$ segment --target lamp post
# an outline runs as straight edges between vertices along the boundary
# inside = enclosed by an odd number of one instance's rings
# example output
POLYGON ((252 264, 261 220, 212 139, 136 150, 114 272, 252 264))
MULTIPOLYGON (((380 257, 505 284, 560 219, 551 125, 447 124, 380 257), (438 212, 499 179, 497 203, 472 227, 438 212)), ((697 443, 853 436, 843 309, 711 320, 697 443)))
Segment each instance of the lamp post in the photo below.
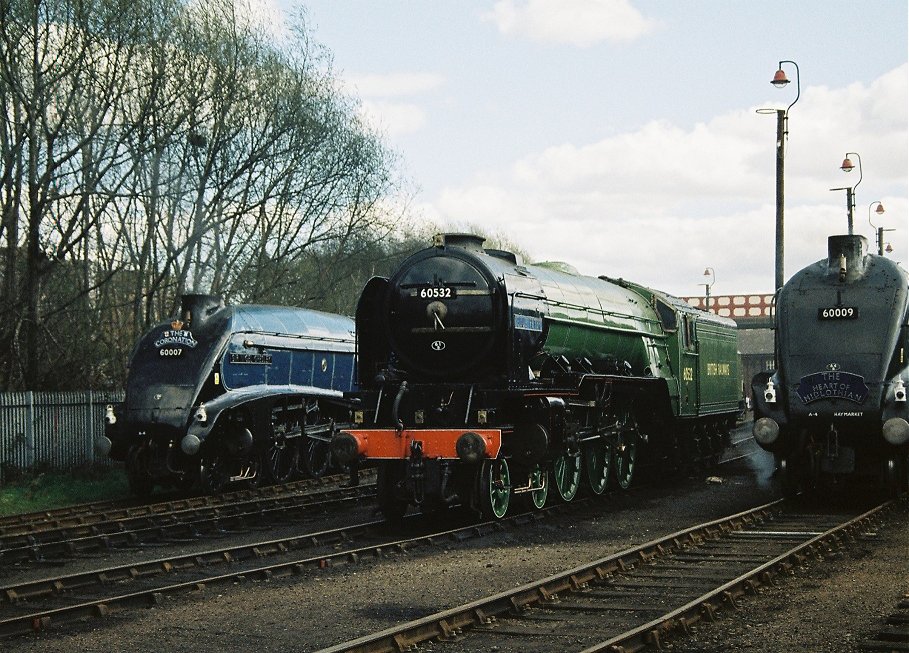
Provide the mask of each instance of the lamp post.
POLYGON ((704 271, 703 276, 711 278, 710 282, 706 282, 703 284, 705 287, 705 306, 707 311, 710 311, 710 290, 712 286, 715 282, 715 273, 713 267, 707 267, 704 271))
POLYGON ((758 113, 776 113, 777 121, 776 152, 776 181, 775 260, 775 290, 780 289, 784 284, 784 173, 785 141, 788 134, 788 112, 800 97, 800 82, 799 69, 796 62, 789 60, 781 60, 771 82, 776 88, 783 88, 790 83, 783 68, 783 64, 791 64, 795 67, 797 90, 796 97, 786 109, 759 109, 758 113))
POLYGON ((854 186, 829 189, 832 191, 846 190, 846 194, 848 229, 848 235, 853 235, 854 229, 855 190, 862 180, 862 169, 861 158, 859 154, 854 152, 848 152, 841 165, 841 169, 847 173, 852 171, 856 167, 850 158, 850 154, 858 159, 859 179, 854 186))
POLYGON ((884 231, 893 231, 893 229, 885 229, 882 227, 876 227, 871 221, 871 209, 876 204, 878 205, 874 212, 880 216, 886 211, 880 201, 876 201, 869 204, 868 211, 868 220, 870 225, 875 229, 878 252, 880 256, 884 256, 884 231))

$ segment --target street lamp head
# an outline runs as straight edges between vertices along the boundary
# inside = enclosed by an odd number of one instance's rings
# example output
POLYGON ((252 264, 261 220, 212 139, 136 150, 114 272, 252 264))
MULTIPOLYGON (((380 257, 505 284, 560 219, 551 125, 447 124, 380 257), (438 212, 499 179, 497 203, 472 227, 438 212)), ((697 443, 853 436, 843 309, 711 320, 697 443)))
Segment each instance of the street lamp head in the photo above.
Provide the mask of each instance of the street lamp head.
MULTIPOLYGON (((848 234, 853 235, 854 214, 856 199, 856 195, 855 191, 862 180, 862 165, 861 156, 855 152, 847 152, 841 166, 841 170, 849 173, 856 167, 849 156, 854 156, 858 161, 859 178, 854 185, 845 189, 847 193, 847 204, 848 234)), ((870 205, 869 207, 869 222, 870 220, 870 205)), ((840 189, 830 189, 833 190, 842 190, 840 189)))
POLYGON ((862 172, 862 165, 861 156, 856 152, 847 152, 840 168, 847 173, 852 171, 856 167, 850 158, 851 155, 857 159, 857 165, 859 173, 859 179, 852 188, 853 192, 861 182, 863 177, 862 172))
POLYGON ((888 255, 889 254, 893 252, 893 249, 890 243, 889 242, 886 244, 885 251, 888 255))
POLYGON ((771 82, 774 86, 778 88, 782 88, 789 84, 790 82, 786 75, 785 71, 781 68, 779 68, 774 75, 773 79, 771 82))
POLYGON ((875 213, 879 216, 886 212, 883 205, 880 201, 875 201, 870 203, 868 209, 868 219, 869 223, 872 227, 876 228, 874 224, 871 221, 871 214, 872 208, 876 203, 875 213))
POLYGON ((703 276, 710 276, 711 274, 711 270, 709 267, 704 270, 703 276))
POLYGON ((781 60, 771 82, 774 87, 779 88, 785 88, 790 82, 783 68, 783 64, 790 64, 794 67, 796 75, 796 82, 797 92, 795 98, 786 110, 786 114, 798 100, 800 96, 800 79, 799 68, 796 62, 791 60, 781 60))
POLYGON ((847 152, 841 166, 841 170, 847 172, 851 172, 856 166, 850 157, 855 157, 857 160, 857 166, 861 178, 862 172, 862 165, 861 156, 855 152, 847 152))
POLYGON ((870 226, 875 229, 876 240, 878 251, 878 255, 883 256, 885 252, 883 240, 885 231, 891 231, 882 227, 878 228, 871 220, 871 210, 874 205, 877 204, 875 211, 878 215, 882 215, 885 211, 881 201, 874 201, 868 205, 868 221, 870 226))

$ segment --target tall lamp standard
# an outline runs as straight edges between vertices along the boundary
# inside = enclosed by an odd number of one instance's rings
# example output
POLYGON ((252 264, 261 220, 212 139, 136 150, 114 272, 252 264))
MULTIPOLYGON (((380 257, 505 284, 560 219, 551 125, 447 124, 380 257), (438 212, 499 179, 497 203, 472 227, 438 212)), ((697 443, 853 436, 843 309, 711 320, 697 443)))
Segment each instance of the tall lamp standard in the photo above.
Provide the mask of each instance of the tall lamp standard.
POLYGON ((874 212, 880 216, 886 211, 880 201, 875 201, 870 204, 868 208, 868 220, 870 225, 875 229, 876 235, 876 240, 878 248, 878 254, 883 257, 884 253, 884 231, 891 231, 894 229, 885 229, 882 227, 876 227, 871 221, 871 209, 876 204, 878 205, 874 212))
POLYGON ((846 190, 846 195, 848 230, 848 234, 853 236, 854 228, 855 189, 862 182, 862 169, 861 158, 859 154, 854 152, 848 152, 841 165, 841 171, 850 172, 856 167, 849 157, 852 155, 856 157, 858 161, 859 179, 854 186, 829 189, 832 191, 846 190))
POLYGON ((715 273, 713 267, 706 267, 703 274, 705 277, 709 277, 712 279, 710 281, 703 284, 705 287, 705 305, 708 312, 710 311, 710 291, 712 286, 715 282, 715 273))
POLYGON ((776 199, 775 244, 776 248, 775 261, 775 290, 781 289, 784 282, 784 173, 785 141, 788 134, 788 112, 800 97, 800 82, 799 69, 796 62, 789 60, 781 60, 771 82, 776 88, 783 88, 790 83, 783 68, 783 64, 791 64, 795 67, 797 90, 796 97, 786 109, 759 109, 758 113, 776 113, 777 121, 776 152, 776 199))

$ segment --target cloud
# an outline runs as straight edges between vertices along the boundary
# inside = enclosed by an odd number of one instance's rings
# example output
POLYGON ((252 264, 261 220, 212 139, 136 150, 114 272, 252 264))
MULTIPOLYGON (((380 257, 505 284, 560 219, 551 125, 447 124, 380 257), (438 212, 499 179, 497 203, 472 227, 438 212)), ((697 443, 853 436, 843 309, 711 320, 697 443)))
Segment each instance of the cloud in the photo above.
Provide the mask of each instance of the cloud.
POLYGON ((389 74, 346 75, 341 82, 348 93, 361 99, 360 113, 366 121, 392 139, 417 132, 424 128, 428 120, 426 108, 418 102, 432 92, 444 86, 445 78, 439 74, 402 72, 389 74))
POLYGON ((646 18, 626 0, 499 0, 490 12, 483 14, 483 20, 494 23, 501 33, 511 36, 517 36, 544 43, 568 44, 580 47, 588 47, 604 41, 616 43, 633 41, 651 32, 657 23, 646 18))
POLYGON ((379 97, 383 98, 416 95, 442 87, 446 79, 442 75, 431 73, 396 73, 383 75, 376 74, 347 76, 346 81, 349 86, 357 91, 360 96, 371 98, 379 97))
MULTIPOLYGON (((679 294, 696 294, 705 265, 716 269, 716 293, 768 292, 773 284, 775 204, 775 118, 755 114, 755 106, 728 113, 686 129, 663 120, 647 123, 638 129, 585 144, 566 143, 533 153, 470 183, 447 187, 424 208, 424 213, 443 222, 469 221, 506 234, 537 258, 568 261, 585 274, 621 276, 679 294)), ((857 183, 857 176, 848 177, 838 168, 847 150, 862 153, 864 180, 856 192, 855 229, 874 243, 866 212, 872 200, 882 200, 888 212, 882 217, 897 260, 907 261, 907 231, 907 64, 866 85, 856 84, 843 88, 808 87, 792 110, 786 154, 785 187, 786 276, 826 255, 826 236, 845 232, 845 193, 831 193, 828 189, 857 183)))
POLYGON ((360 106, 360 113, 368 122, 390 137, 395 137, 420 131, 426 125, 427 117, 426 111, 419 105, 410 103, 375 101, 363 101, 360 106))

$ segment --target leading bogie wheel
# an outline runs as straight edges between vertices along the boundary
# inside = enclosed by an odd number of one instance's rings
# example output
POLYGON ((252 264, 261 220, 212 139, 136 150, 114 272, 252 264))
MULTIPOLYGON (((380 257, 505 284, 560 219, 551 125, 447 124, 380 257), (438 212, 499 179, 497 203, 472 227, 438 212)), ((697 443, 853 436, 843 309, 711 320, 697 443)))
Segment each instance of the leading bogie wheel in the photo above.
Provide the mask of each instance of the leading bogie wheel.
POLYGON ((229 484, 231 476, 230 462, 229 458, 217 451, 215 451, 202 457, 200 469, 200 475, 201 487, 204 492, 208 494, 218 494, 229 484))
POLYGON ((269 476, 272 481, 279 484, 291 481, 295 474, 298 463, 299 451, 296 440, 280 436, 272 440, 266 452, 266 456, 269 476))
POLYGON ((300 455, 302 469, 307 476, 311 478, 320 478, 328 471, 330 464, 330 452, 329 443, 315 438, 303 437, 302 451, 300 455))
POLYGON ((328 425, 326 421, 322 416, 318 400, 309 400, 306 406, 304 420, 304 436, 300 445, 299 465, 304 475, 313 478, 319 478, 326 474, 331 464, 330 449, 328 439, 319 439, 314 437, 305 436, 306 426, 328 425))
POLYGON ((553 464, 553 473, 554 483, 558 494, 561 499, 566 502, 570 502, 576 496, 580 486, 581 468, 581 454, 579 451, 572 454, 564 452, 554 459, 553 464))
POLYGON ((536 465, 531 471, 529 475, 529 481, 531 488, 529 495, 530 505, 535 509, 540 510, 545 506, 549 492, 549 475, 547 470, 541 465, 536 465))
POLYGON ((511 495, 511 482, 508 464, 504 459, 484 460, 480 468, 478 490, 479 507, 484 517, 488 519, 500 519, 504 517, 509 508, 511 495))

